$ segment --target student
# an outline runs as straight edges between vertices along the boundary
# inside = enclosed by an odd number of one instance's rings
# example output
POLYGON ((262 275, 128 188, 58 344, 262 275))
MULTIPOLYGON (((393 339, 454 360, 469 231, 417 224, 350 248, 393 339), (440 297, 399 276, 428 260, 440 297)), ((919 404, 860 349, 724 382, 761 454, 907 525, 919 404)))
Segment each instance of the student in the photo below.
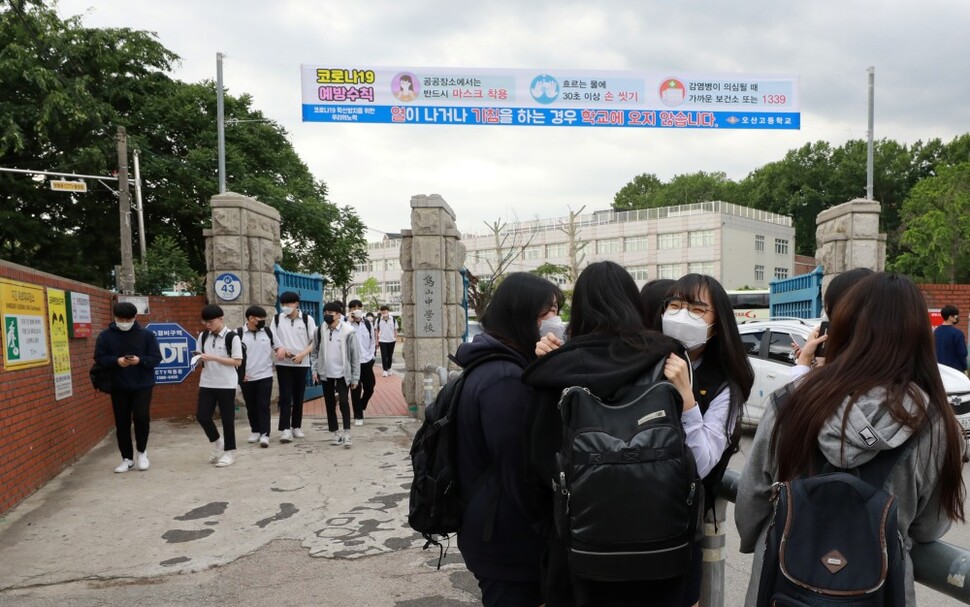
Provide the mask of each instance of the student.
POLYGON ((375 358, 376 340, 374 334, 373 324, 364 317, 363 305, 360 300, 353 300, 348 304, 352 325, 356 329, 360 355, 360 381, 355 389, 351 390, 351 399, 356 427, 363 425, 364 412, 374 392, 376 381, 373 369, 375 358))
POLYGON ((148 470, 150 463, 146 453, 150 427, 150 402, 155 381, 154 368, 160 363, 162 356, 155 334, 142 327, 136 320, 137 308, 131 302, 119 302, 113 305, 114 320, 107 329, 99 334, 95 346, 94 359, 102 366, 111 370, 112 380, 111 398, 116 428, 117 443, 123 459, 114 472, 125 473, 137 463, 138 470, 148 470), (134 424, 136 456, 132 445, 131 430, 134 424))
POLYGON ((397 338, 394 317, 390 314, 389 307, 385 305, 380 307, 380 313, 377 319, 375 328, 380 350, 382 366, 383 371, 381 376, 386 377, 391 374, 392 361, 397 338))
POLYGON ((641 289, 640 294, 647 311, 649 320, 648 328, 662 331, 662 317, 664 312, 667 295, 667 291, 676 281, 672 279, 655 279, 647 282, 641 289))
POLYGON ((221 468, 234 464, 236 447, 234 427, 235 407, 235 394, 238 378, 236 369, 242 362, 242 341, 225 326, 222 307, 211 303, 203 308, 201 315, 205 329, 198 337, 199 359, 203 365, 199 386, 197 419, 212 446, 209 461, 221 468), (212 419, 217 406, 222 420, 223 437, 212 419))
MULTIPOLYGON (((627 271, 616 263, 605 261, 588 265, 577 279, 572 299, 571 316, 565 344, 553 336, 545 334, 536 346, 536 353, 542 356, 523 373, 523 382, 538 389, 537 408, 531 436, 531 459, 536 475, 546 488, 556 477, 556 455, 561 447, 563 426, 558 406, 559 398, 566 387, 581 385, 608 404, 676 352, 684 351, 676 340, 646 327, 650 320, 634 281, 627 271)), ((548 607, 571 606, 666 605, 679 607, 684 604, 686 576, 663 580, 610 582, 590 580, 575 575, 570 571, 564 539, 554 530, 549 536, 544 575, 544 598, 548 607)), ((689 397, 684 402, 692 405, 694 400, 689 397)))
MULTIPOLYGON (((925 300, 916 285, 902 275, 880 272, 865 278, 843 295, 833 310, 826 342, 826 362, 798 382, 780 411, 774 394, 758 427, 739 486, 735 515, 743 553, 755 552, 746 604, 755 605, 761 573, 765 539, 772 512, 770 497, 773 484, 816 472, 813 459, 819 451, 834 468, 857 468, 874 458, 878 453, 900 447, 912 438, 915 442, 898 460, 884 488, 896 496, 897 520, 906 550, 906 605, 916 605, 909 552, 913 543, 939 540, 953 521, 963 521, 965 490, 961 473, 963 444, 961 430, 946 397, 935 358, 925 300)), ((802 352, 810 356, 823 337, 807 341, 802 352)))
POLYGON ((240 386, 246 406, 251 432, 248 443, 258 443, 263 448, 268 447, 271 423, 271 400, 273 384, 273 372, 276 355, 275 339, 270 329, 266 325, 267 312, 263 307, 253 305, 248 307, 245 313, 246 324, 237 331, 246 347, 246 367, 244 379, 240 386))
POLYGON ((281 433, 280 443, 289 443, 294 438, 305 438, 305 433, 301 430, 303 407, 308 371, 310 367, 310 353, 313 345, 312 341, 316 326, 314 318, 301 312, 299 294, 288 290, 280 295, 281 312, 274 316, 273 327, 274 336, 277 342, 277 354, 276 367, 279 384, 279 412, 278 428, 281 433))
POLYGON ((348 448, 352 446, 350 427, 350 409, 347 389, 356 389, 360 379, 360 356, 356 330, 347 323, 342 322, 343 308, 339 301, 324 304, 324 323, 315 333, 312 368, 312 378, 314 382, 322 381, 329 430, 332 434, 331 445, 348 448), (344 433, 339 433, 336 412, 338 401, 343 422, 344 433))
POLYGON ((967 345, 963 333, 956 326, 959 321, 959 311, 955 306, 947 305, 942 308, 940 314, 944 322, 934 330, 934 334, 936 357, 939 364, 945 365, 962 372, 967 372, 967 345))
POLYGON ((535 391, 521 382, 522 369, 535 358, 534 350, 542 321, 557 314, 563 302, 563 294, 553 282, 526 272, 508 274, 498 287, 482 319, 483 332, 457 349, 456 358, 461 366, 467 366, 488 355, 503 354, 509 359, 484 362, 470 370, 459 399, 456 432, 458 476, 462 492, 468 499, 458 537, 458 545, 467 567, 477 578, 485 606, 536 607, 542 603, 540 562, 545 542, 537 531, 538 524, 550 516, 536 504, 534 496, 542 489, 529 471, 525 447, 536 399, 535 391), (484 537, 484 531, 492 524, 492 537, 484 537))

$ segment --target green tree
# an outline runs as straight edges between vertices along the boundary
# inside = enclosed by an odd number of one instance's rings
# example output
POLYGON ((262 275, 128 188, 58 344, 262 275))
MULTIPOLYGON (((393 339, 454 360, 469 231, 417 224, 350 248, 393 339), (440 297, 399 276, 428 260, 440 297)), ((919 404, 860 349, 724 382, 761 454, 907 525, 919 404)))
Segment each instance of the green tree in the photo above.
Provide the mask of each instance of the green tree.
POLYGON ((942 166, 938 168, 937 175, 920 181, 912 190, 902 206, 903 231, 901 241, 904 251, 892 265, 894 269, 931 282, 946 282, 953 284, 970 279, 970 212, 970 161, 952 166, 942 166))
POLYGON ((356 290, 358 295, 364 304, 364 308, 374 311, 378 310, 380 303, 378 297, 382 291, 381 287, 376 278, 372 276, 368 278, 362 283, 358 285, 356 290))
POLYGON ((571 272, 569 265, 553 264, 549 262, 545 262, 530 272, 557 283, 562 283, 569 282, 571 272))
POLYGON ((636 177, 617 192, 614 197, 613 209, 619 211, 648 208, 657 205, 651 204, 651 197, 663 187, 663 183, 652 173, 644 173, 636 177))
POLYGON ((158 236, 147 249, 145 263, 135 265, 136 281, 136 291, 143 295, 162 295, 165 291, 180 290, 189 294, 204 294, 204 277, 194 271, 189 263, 187 255, 173 238, 166 236, 158 236))

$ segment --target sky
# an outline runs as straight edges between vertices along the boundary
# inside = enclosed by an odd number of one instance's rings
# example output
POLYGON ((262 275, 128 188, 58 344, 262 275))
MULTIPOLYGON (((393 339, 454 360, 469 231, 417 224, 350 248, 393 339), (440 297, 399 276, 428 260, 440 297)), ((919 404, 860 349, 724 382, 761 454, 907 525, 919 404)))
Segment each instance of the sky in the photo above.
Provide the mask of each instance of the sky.
POLYGON ((216 53, 224 53, 224 84, 229 95, 251 94, 256 109, 285 128, 295 148, 316 179, 327 182, 331 203, 353 206, 369 229, 368 241, 409 228, 411 196, 439 193, 455 212, 462 233, 485 233, 487 222, 557 218, 584 207, 586 212, 608 209, 616 192, 640 173, 654 173, 664 182, 679 174, 722 171, 733 181, 809 142, 824 140, 835 146, 867 136, 867 67, 875 67, 875 136, 907 144, 939 138, 946 142, 970 129, 970 78, 967 69, 970 5, 962 0, 884 1, 811 0, 720 2, 713 0, 606 0, 597 3, 566 0, 495 1, 475 4, 441 0, 338 2, 331 0, 59 0, 60 16, 80 15, 87 27, 126 27, 155 32, 160 42, 182 58, 171 74, 187 83, 216 78, 216 53), (301 122, 301 65, 353 64, 375 67, 440 67, 784 75, 799 78, 801 130, 738 130, 444 126, 301 122))

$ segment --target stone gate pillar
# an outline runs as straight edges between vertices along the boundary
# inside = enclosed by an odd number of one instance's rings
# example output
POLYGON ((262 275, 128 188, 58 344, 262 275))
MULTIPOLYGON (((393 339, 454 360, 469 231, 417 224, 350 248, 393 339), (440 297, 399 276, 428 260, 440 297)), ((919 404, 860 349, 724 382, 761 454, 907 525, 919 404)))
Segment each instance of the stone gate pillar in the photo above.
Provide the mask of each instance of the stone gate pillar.
POLYGON ((280 239, 280 215, 277 210, 252 198, 230 192, 211 197, 212 219, 212 228, 204 230, 207 272, 206 279, 206 294, 208 302, 220 305, 225 310, 225 323, 231 328, 240 327, 244 321, 244 311, 250 305, 259 305, 265 308, 269 315, 273 314, 277 293, 277 282, 273 272, 274 264, 282 261, 282 251, 280 239), (225 300, 215 291, 215 278, 224 272, 238 276, 241 282, 241 292, 234 300, 225 300))
POLYGON ((840 273, 854 268, 865 267, 877 271, 883 271, 885 267, 886 249, 886 234, 879 232, 879 221, 881 206, 877 201, 856 199, 827 209, 817 215, 816 246, 816 257, 824 270, 822 289, 823 293, 832 279, 840 273))
POLYGON ((456 350, 465 331, 465 316, 461 304, 463 296, 462 280, 459 270, 465 260, 465 246, 460 242, 455 220, 455 213, 439 194, 413 196, 410 201, 412 230, 404 230, 400 256, 402 275, 402 325, 405 338, 404 355, 406 370, 402 389, 412 415, 423 419, 423 388, 424 370, 427 365, 448 367, 447 355, 456 350))

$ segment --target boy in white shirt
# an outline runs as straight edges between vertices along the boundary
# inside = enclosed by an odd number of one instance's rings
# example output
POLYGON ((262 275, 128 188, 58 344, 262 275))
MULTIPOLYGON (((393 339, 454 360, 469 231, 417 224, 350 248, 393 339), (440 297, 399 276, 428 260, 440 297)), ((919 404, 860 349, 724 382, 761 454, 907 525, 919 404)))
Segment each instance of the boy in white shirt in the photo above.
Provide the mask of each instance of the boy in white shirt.
POLYGON ((273 385, 274 362, 277 356, 275 338, 270 328, 266 326, 267 311, 259 306, 254 305, 248 307, 245 313, 247 323, 237 331, 246 347, 246 364, 245 375, 240 386, 246 406, 251 432, 248 443, 257 443, 263 448, 268 447, 271 422, 271 396, 273 385))
POLYGON ((364 317, 363 304, 360 300, 353 300, 348 303, 352 325, 356 330, 360 354, 360 381, 357 387, 351 391, 351 402, 356 426, 362 426, 365 411, 368 403, 374 392, 376 382, 373 370, 375 362, 375 351, 377 347, 372 323, 364 317))
POLYGON ((332 434, 331 445, 348 448, 352 445, 350 431, 350 413, 348 389, 356 389, 360 376, 360 357, 356 331, 350 324, 341 321, 343 308, 339 302, 330 302, 324 305, 324 324, 316 331, 313 352, 313 382, 322 381, 329 429, 332 434), (339 433, 336 415, 338 400, 343 421, 344 434, 339 433))
POLYGON ((393 356, 397 338, 394 318, 390 313, 388 306, 384 305, 380 307, 380 313, 376 320, 376 325, 375 330, 380 350, 382 366, 383 371, 381 376, 386 377, 390 375, 392 366, 393 356))
POLYGON ((299 295, 291 290, 280 294, 281 312, 274 317, 273 329, 277 344, 277 356, 276 367, 279 386, 279 414, 278 428, 281 432, 280 442, 285 443, 291 442, 293 438, 304 438, 306 434, 301 430, 304 396, 306 387, 307 373, 310 368, 310 352, 313 345, 312 340, 316 325, 313 317, 303 313, 299 307, 299 295))
POLYGON ((203 362, 197 408, 197 418, 212 446, 209 461, 220 467, 230 466, 235 462, 234 403, 236 386, 239 382, 236 368, 242 364, 242 344, 237 335, 225 326, 222 307, 210 303, 202 309, 201 317, 206 328, 198 338, 199 361, 203 362), (219 409, 222 421, 223 433, 222 438, 212 418, 217 405, 219 409))

